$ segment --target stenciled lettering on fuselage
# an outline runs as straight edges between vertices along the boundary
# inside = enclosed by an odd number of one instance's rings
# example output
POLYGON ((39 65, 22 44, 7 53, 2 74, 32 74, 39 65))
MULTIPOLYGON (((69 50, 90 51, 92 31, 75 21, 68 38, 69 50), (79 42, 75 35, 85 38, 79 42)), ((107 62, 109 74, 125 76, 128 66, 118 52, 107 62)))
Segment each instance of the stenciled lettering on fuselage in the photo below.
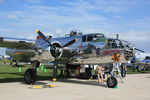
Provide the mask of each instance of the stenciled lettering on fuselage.
POLYGON ((115 53, 121 53, 123 51, 120 49, 105 49, 101 51, 102 56, 111 55, 115 53))

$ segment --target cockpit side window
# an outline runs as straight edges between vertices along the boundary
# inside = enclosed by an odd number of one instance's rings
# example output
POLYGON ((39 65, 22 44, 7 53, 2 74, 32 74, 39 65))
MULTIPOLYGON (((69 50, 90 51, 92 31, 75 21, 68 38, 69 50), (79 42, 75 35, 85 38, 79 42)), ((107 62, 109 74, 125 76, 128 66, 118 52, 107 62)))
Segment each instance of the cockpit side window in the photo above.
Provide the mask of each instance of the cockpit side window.
POLYGON ((82 38, 82 42, 86 42, 93 41, 93 35, 88 35, 90 36, 83 36, 82 38))
POLYGON ((93 35, 91 35, 87 37, 87 41, 93 41, 93 35))
POLYGON ((82 42, 86 42, 86 36, 83 36, 82 38, 82 42))

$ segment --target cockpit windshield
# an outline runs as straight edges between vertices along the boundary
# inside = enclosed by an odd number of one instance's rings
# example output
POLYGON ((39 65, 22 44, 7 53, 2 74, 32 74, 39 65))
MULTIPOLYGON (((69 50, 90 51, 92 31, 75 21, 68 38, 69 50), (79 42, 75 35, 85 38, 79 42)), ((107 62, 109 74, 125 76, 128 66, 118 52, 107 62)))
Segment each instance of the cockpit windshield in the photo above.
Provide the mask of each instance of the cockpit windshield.
POLYGON ((99 33, 93 33, 95 34, 90 34, 82 37, 82 42, 86 42, 90 41, 97 42, 104 42, 106 39, 104 35, 105 34, 99 33))
POLYGON ((104 34, 100 33, 99 34, 95 34, 93 38, 93 41, 96 42, 101 42, 105 41, 105 37, 104 34))
POLYGON ((103 34, 95 34, 94 36, 94 40, 100 39, 105 37, 104 36, 103 34))

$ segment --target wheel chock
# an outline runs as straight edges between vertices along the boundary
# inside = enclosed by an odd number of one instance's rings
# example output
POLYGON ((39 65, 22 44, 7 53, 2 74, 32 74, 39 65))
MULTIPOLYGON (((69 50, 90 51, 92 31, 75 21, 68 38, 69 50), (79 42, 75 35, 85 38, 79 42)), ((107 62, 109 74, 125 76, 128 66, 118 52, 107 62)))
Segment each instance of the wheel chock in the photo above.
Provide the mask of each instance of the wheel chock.
POLYGON ((108 81, 106 80, 108 79, 103 79, 104 82, 108 81))
POLYGON ((56 85, 50 84, 51 85, 46 85, 51 88, 56 87, 56 85))
POLYGON ((104 83, 106 81, 102 80, 96 80, 97 83, 104 83))
POLYGON ((96 82, 101 83, 103 81, 101 80, 96 80, 96 82))
POLYGON ((43 87, 39 85, 38 85, 36 85, 31 88, 38 89, 43 87))
POLYGON ((52 81, 55 82, 58 80, 55 78, 53 78, 52 81))
POLYGON ((99 82, 99 80, 96 80, 96 82, 99 82))

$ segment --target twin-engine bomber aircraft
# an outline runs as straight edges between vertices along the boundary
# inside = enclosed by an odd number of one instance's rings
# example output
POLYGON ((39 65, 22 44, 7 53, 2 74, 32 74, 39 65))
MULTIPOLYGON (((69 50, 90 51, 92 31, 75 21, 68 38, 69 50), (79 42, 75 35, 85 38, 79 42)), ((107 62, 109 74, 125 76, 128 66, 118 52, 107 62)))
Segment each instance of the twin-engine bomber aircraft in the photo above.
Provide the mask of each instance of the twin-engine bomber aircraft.
MULTIPOLYGON (((57 69, 58 63, 60 64, 61 63, 66 65, 66 75, 70 74, 69 73, 69 69, 76 69, 80 66, 89 65, 89 67, 93 66, 94 65, 104 65, 109 69, 111 69, 113 60, 111 58, 112 54, 116 53, 120 53, 121 63, 125 63, 131 59, 134 55, 136 48, 128 42, 117 38, 106 38, 104 34, 100 33, 83 34, 74 31, 70 32, 70 35, 65 37, 56 38, 52 38, 52 36, 45 36, 41 31, 37 30, 35 31, 39 34, 36 38, 36 40, 22 39, 14 38, 0 37, 0 47, 9 48, 7 49, 6 50, 6 54, 10 56, 15 60, 19 62, 31 62, 33 67, 34 68, 27 69, 24 74, 24 80, 26 84, 34 84, 36 80, 36 71, 35 69, 40 66, 38 65, 41 63, 49 62, 53 62, 54 63, 53 72, 53 77, 57 77, 57 69)), ((113 87, 117 86, 117 80, 114 76, 110 76, 107 80, 107 83, 108 87, 113 87)), ((88 74, 88 72, 85 73, 88 74)), ((90 71, 92 70, 91 68, 90 71)))

